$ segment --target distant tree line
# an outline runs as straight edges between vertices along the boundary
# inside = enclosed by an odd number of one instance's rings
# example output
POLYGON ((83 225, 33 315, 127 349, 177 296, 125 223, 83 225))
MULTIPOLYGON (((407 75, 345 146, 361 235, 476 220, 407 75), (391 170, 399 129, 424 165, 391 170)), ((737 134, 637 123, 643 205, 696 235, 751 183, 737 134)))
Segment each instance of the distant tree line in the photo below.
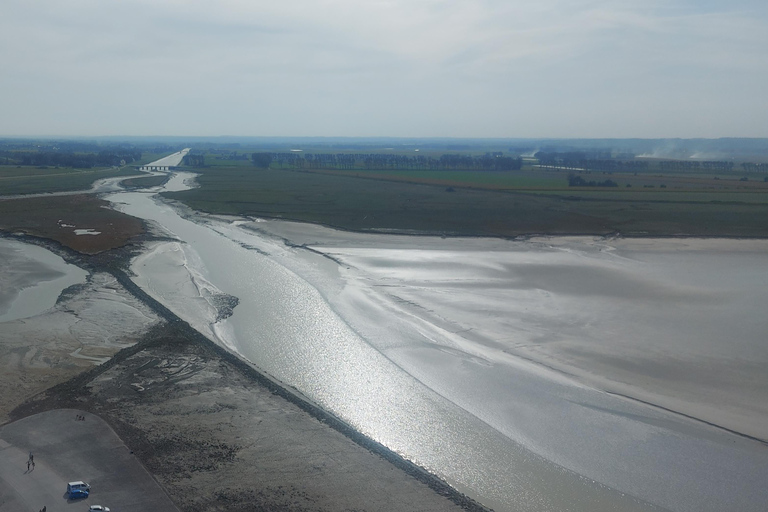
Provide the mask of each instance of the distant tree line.
POLYGON ((665 160, 658 163, 659 168, 663 170, 684 171, 714 170, 729 171, 733 169, 734 163, 730 161, 701 161, 679 160, 665 160))
MULTIPOLYGON (((621 155, 615 158, 611 157, 610 152, 594 151, 578 151, 562 152, 540 151, 534 155, 542 166, 554 167, 573 170, 614 172, 636 172, 648 170, 652 167, 665 171, 699 171, 703 170, 732 171, 735 163, 731 161, 666 160, 657 161, 639 160, 625 157, 633 155, 621 155)), ((747 170, 757 170, 758 166, 763 166, 768 172, 768 164, 741 164, 747 170)))
POLYGON ((236 151, 227 152, 223 151, 215 151, 217 152, 212 151, 212 153, 218 153, 222 156, 215 157, 216 160, 242 160, 246 161, 250 159, 246 153, 240 154, 236 151))
POLYGON ((376 170, 460 170, 503 171, 518 170, 522 168, 522 159, 518 157, 505 157, 498 153, 490 153, 480 156, 453 154, 445 154, 437 158, 419 155, 412 156, 402 155, 372 154, 324 154, 278 153, 252 153, 252 162, 258 167, 266 168, 274 162, 275 166, 282 169, 328 169, 351 170, 355 169, 376 170))
POLYGON ((611 152, 607 150, 591 150, 589 151, 539 151, 534 154, 534 156, 537 160, 569 162, 580 160, 608 160, 612 158, 611 152))
POLYGON ((602 181, 598 181, 592 180, 588 181, 578 175, 571 173, 568 177, 568 183, 570 187, 618 187, 618 183, 614 182, 615 181, 609 179, 602 181))
POLYGON ((141 152, 137 150, 113 149, 103 149, 97 152, 46 151, 0 151, 0 162, 9 165, 38 166, 52 166, 86 168, 106 166, 115 166, 136 161, 141 158, 141 152))
POLYGON ((201 167, 205 165, 205 154, 199 154, 187 153, 182 160, 182 165, 197 167, 201 167))
POLYGON ((745 171, 750 172, 768 172, 768 163, 748 163, 746 162, 741 164, 741 166, 745 171))
POLYGON ((273 156, 272 153, 252 153, 252 160, 255 166, 261 168, 268 168, 273 160, 273 156))
MULTIPOLYGON (((632 172, 643 171, 648 168, 648 162, 639 160, 612 158, 610 151, 586 151, 552 152, 539 151, 534 155, 539 161, 540 165, 565 169, 580 170, 590 170, 610 172, 632 172)), ((632 155, 622 155, 622 157, 627 157, 632 155)))

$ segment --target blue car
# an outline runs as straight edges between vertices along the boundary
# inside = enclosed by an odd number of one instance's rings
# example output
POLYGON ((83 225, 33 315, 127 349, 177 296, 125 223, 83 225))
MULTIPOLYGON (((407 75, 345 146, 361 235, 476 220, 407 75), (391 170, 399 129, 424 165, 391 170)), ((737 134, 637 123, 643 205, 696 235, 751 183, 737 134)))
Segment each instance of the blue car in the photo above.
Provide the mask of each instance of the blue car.
POLYGON ((69 493, 69 499, 76 499, 87 498, 89 495, 89 491, 85 489, 75 489, 69 493))
POLYGON ((67 491, 69 499, 76 499, 87 498, 89 495, 90 485, 81 481, 67 483, 67 491))

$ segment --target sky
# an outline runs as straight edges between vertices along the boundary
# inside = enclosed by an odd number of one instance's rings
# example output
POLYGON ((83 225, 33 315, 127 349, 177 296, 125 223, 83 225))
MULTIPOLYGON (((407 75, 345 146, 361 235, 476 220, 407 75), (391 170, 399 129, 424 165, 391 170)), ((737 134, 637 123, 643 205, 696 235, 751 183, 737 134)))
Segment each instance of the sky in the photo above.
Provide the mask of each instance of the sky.
POLYGON ((235 0, 1 0, 0 11, 0 136, 196 135, 308 136, 648 138, 667 137, 768 137, 768 1, 762 0, 235 0))

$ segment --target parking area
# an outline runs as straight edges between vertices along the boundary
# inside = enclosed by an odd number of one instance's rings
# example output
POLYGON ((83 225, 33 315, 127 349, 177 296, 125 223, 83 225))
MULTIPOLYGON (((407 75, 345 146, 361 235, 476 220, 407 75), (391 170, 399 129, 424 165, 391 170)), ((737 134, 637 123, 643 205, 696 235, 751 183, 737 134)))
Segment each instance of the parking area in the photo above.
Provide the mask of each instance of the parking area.
POLYGON ((164 491, 130 452, 110 427, 96 415, 73 409, 59 409, 38 414, 0 427, 0 512, 38 512, 45 507, 47 512, 87 511, 90 505, 105 505, 113 512, 178 511, 164 491), (83 480, 91 485, 90 495, 85 499, 69 500, 67 494, 67 482, 83 480), (30 453, 33 453, 34 466, 27 467, 30 453))

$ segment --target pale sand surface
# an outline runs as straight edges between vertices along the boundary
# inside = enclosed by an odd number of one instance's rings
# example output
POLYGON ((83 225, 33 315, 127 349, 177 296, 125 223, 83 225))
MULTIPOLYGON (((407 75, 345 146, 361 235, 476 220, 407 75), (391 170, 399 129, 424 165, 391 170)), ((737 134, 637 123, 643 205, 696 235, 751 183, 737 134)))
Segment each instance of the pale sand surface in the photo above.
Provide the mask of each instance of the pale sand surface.
POLYGON ((71 285, 84 282, 87 274, 85 271, 67 263, 60 257, 44 248, 8 239, 0 238, 0 309, 0 323, 16 319, 35 315, 53 306, 56 299, 62 290, 71 285))
POLYGON ((45 504, 51 512, 83 503, 119 506, 113 510, 169 510, 170 506, 149 505, 136 494, 133 480, 115 479, 109 459, 136 456, 184 510, 382 510, 446 511, 483 509, 418 468, 363 437, 310 404, 303 407, 274 385, 260 383, 258 374, 233 357, 194 341, 200 336, 187 328, 183 335, 125 289, 111 274, 97 272, 82 286, 69 289, 53 308, 33 317, 0 324, 0 426, 0 451, 6 464, 0 467, 0 512, 37 511, 45 504), (90 501, 68 503, 62 494, 67 479, 90 479, 95 490, 90 501), (119 433, 121 440, 92 430, 104 424, 90 413, 85 423, 74 421, 75 414, 85 410, 98 413, 119 433), (87 431, 83 441, 100 453, 81 458, 73 437, 81 430, 87 431), (30 478, 14 469, 23 467, 29 449, 37 453, 38 466, 30 478), (112 440, 124 448, 103 448, 112 440))
MULTIPOLYGON (((374 261, 374 264, 370 264, 371 260, 369 256, 365 254, 365 247, 358 247, 355 251, 349 252, 346 247, 339 247, 338 244, 329 244, 325 247, 318 247, 317 241, 311 241, 309 242, 315 250, 325 251, 330 254, 335 258, 342 258, 339 260, 347 264, 354 263, 354 267, 357 269, 363 268, 372 273, 380 267, 382 266, 374 261), (361 253, 357 249, 364 249, 361 253), (354 260, 349 259, 350 257, 354 260)), ((545 274, 536 274, 536 268, 528 268, 526 274, 525 278, 533 281, 530 283, 523 283, 523 286, 517 286, 517 289, 542 288, 551 292, 558 292, 555 294, 567 295, 568 286, 575 286, 574 283, 570 282, 566 279, 568 276, 568 272, 564 272, 569 268, 563 268, 562 279, 556 279, 553 281, 546 281, 550 277, 545 274), (539 288, 538 286, 533 286, 530 284, 545 284, 546 286, 539 288)), ((591 289, 591 293, 587 294, 587 296, 592 296, 603 297, 607 295, 613 300, 625 300, 632 297, 635 294, 628 292, 624 293, 619 289, 608 290, 607 294, 605 290, 600 290, 600 285, 596 286, 588 287, 587 288, 576 286, 576 289, 591 289)), ((579 345, 571 340, 571 342, 566 344, 560 343, 552 343, 544 346, 559 348, 560 352, 558 354, 556 349, 551 355, 553 354, 559 357, 568 353, 563 347, 567 349, 580 349, 579 345)), ((694 286, 694 289, 673 289, 671 295, 674 300, 690 298, 693 291, 693 295, 700 295, 694 286)), ((404 289, 400 291, 401 297, 405 299, 399 302, 403 306, 403 310, 410 314, 414 312, 410 308, 409 304, 419 304, 419 302, 409 300, 407 287, 400 287, 404 289)), ((658 290, 653 287, 639 288, 643 292, 640 297, 645 296, 655 300, 659 298, 658 290)), ((584 366, 593 370, 596 368, 595 363, 595 357, 589 357, 584 366)), ((613 362, 606 367, 604 374, 609 376, 611 371, 616 371, 617 365, 613 362)), ((440 310, 445 303, 439 301, 435 302, 427 303, 432 305, 431 310, 440 310), (441 307, 435 307, 435 305, 439 306, 441 307)), ((407 273, 412 271, 406 266, 399 264, 399 263, 391 267, 395 267, 393 271, 400 272, 405 268, 407 273)), ((478 357, 478 361, 482 362, 484 357, 487 361, 490 352, 484 349, 482 353, 478 355, 483 357, 478 357)), ((414 354, 412 358, 406 354, 405 358, 409 358, 413 361, 419 361, 422 355, 414 354)), ((553 357, 551 361, 547 361, 549 366, 557 366, 558 359, 553 357)), ((482 348, 483 341, 482 338, 472 338, 471 341, 479 343, 482 348)), ((669 295, 669 290, 665 288, 660 291, 664 292, 660 295, 669 295)), ((472 252, 472 251, 465 248, 461 251, 467 255, 472 252)), ((398 357, 397 350, 389 352, 394 357, 398 357)), ((670 376, 666 376, 662 375, 662 378, 669 382, 671 382, 670 376)), ((511 348, 525 349, 533 345, 527 347, 523 345, 511 348)), ((137 392, 143 392, 138 387, 130 386, 137 392)), ((410 296, 416 298, 423 299, 424 297, 420 297, 419 294, 410 296)), ((586 283, 580 283, 583 285, 590 285, 595 283, 590 283, 588 279, 586 283)), ((643 368, 649 368, 653 366, 649 364, 644 364, 643 368)), ((573 244, 565 248, 568 250, 573 250, 573 244)), ((504 241, 494 241, 494 243, 504 244, 504 241)), ((147 389, 144 385, 139 383, 138 386, 142 388, 147 389)), ((523 351, 515 355, 526 355, 523 351)), ((579 368, 579 364, 575 364, 572 368, 579 368)), ((637 386, 639 382, 631 382, 631 384, 637 386)), ((557 265, 554 268, 556 275, 558 270, 558 269, 557 265)), ((459 316, 460 320, 465 320, 467 318, 459 316)), ((436 267, 440 273, 440 266, 436 266, 436 267)), ((434 297, 426 297, 431 301, 434 297)), ((435 247, 428 247, 427 249, 431 250, 435 247)), ((491 358, 494 362, 498 362, 501 360, 495 360, 491 358)), ((600 355, 605 355, 601 352, 596 353, 600 355)), ((428 318, 429 322, 433 320, 432 318, 428 318)), ((470 244, 476 241, 468 241, 470 244)), ((628 374, 632 377, 632 371, 628 374)), ((462 331, 460 330, 456 330, 457 333, 462 331)), ((135 381, 130 384, 137 384, 135 381)), ((646 374, 648 373, 644 370, 642 371, 646 374)), ((588 376, 583 378, 588 380, 588 376)), ((705 299, 704 304, 708 303, 705 299)), ((436 325, 440 326, 439 321, 436 325)), ((586 273, 588 278, 590 274, 586 273)), ((423 269, 419 269, 420 273, 423 269)), ((376 247, 377 250, 381 248, 376 247)), ((615 248, 611 249, 615 251, 615 248)), ((573 364, 571 361, 569 364, 573 364)), ((349 278, 349 276, 344 277, 349 278)), ((425 363, 426 361, 421 361, 425 363)))
MULTIPOLYGON (((497 509, 596 509, 577 501, 601 487, 566 488, 572 472, 633 496, 679 511, 722 510, 725 503, 738 504, 741 510, 761 510, 766 495, 758 481, 766 461, 747 441, 697 422, 603 392, 604 385, 583 386, 579 380, 550 369, 567 348, 592 347, 595 354, 618 354, 632 363, 639 351, 655 361, 692 355, 699 366, 708 352, 722 362, 740 352, 762 357, 761 316, 751 314, 764 290, 758 285, 765 252, 760 250, 693 254, 695 272, 685 275, 690 261, 663 247, 659 254, 673 259, 656 266, 657 255, 621 255, 613 240, 589 239, 567 240, 561 247, 543 240, 512 241, 340 233, 315 226, 296 226, 290 236, 252 236, 242 226, 268 232, 275 223, 196 219, 211 230, 182 223, 163 204, 155 218, 194 247, 185 261, 210 284, 240 298, 240 304, 217 332, 226 335, 229 326, 245 356, 359 428, 441 474, 460 488, 470 488, 497 509), (449 406, 389 371, 392 363, 472 416, 449 406), (538 454, 566 470, 549 480, 533 470, 538 454), (746 272, 747 283, 723 271, 723 265, 746 272), (671 328, 672 336, 649 335, 649 329, 671 328), (504 444, 488 432, 489 425, 508 437, 504 444), (724 351, 721 335, 724 328, 732 334, 724 351), (549 352, 535 359, 526 353, 540 348, 549 352), (759 260, 742 266, 742 252, 759 260), (567 500, 568 506, 551 506, 554 498, 567 500), (366 348, 366 344, 387 357, 388 363, 366 348), (681 336, 689 326, 697 336, 681 336), (528 451, 511 453, 521 444, 528 451)), ((167 283, 177 283, 163 257, 134 270, 154 282, 150 292, 186 318, 185 297, 164 293, 167 283)), ((642 392, 648 364, 639 364, 629 383, 642 392)), ((673 379, 667 378, 670 388, 659 387, 682 405, 700 405, 680 398, 673 379)), ((152 208, 139 198, 124 198, 143 214, 152 208)), ((601 500, 605 508, 628 509, 630 505, 601 500)), ((188 275, 190 269, 178 264, 172 267, 188 275)))
POLYGON ((340 232, 319 226, 279 221, 257 221, 246 226, 332 257, 348 287, 376 288, 406 316, 421 319, 456 335, 430 338, 448 349, 462 349, 491 363, 501 363, 507 353, 558 370, 596 388, 642 400, 751 436, 768 441, 768 345, 765 341, 768 323, 763 313, 768 293, 768 240, 693 239, 604 239, 588 237, 541 237, 523 241, 488 239, 453 239, 340 232))

